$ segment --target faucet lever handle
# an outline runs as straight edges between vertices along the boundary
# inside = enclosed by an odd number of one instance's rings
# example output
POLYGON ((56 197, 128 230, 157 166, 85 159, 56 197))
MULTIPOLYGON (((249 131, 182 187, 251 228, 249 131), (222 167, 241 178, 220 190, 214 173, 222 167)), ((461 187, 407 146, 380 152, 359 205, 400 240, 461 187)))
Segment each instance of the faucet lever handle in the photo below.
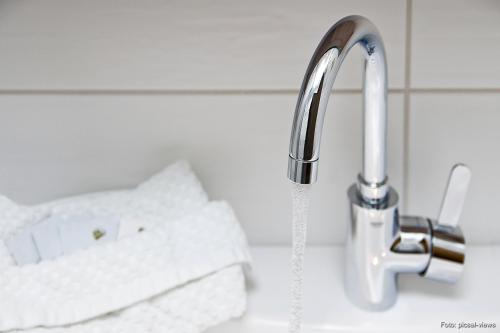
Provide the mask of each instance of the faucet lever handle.
POLYGON ((456 282, 462 274, 465 257, 465 240, 458 223, 469 184, 470 183, 471 173, 468 167, 462 164, 456 164, 451 171, 441 208, 438 220, 432 222, 431 253, 427 269, 421 274, 425 277, 440 281, 452 283, 456 282))
POLYGON ((467 192, 471 177, 470 169, 465 164, 455 164, 450 173, 446 190, 443 199, 438 219, 438 223, 443 226, 456 227, 458 224, 459 219, 463 206, 467 192))

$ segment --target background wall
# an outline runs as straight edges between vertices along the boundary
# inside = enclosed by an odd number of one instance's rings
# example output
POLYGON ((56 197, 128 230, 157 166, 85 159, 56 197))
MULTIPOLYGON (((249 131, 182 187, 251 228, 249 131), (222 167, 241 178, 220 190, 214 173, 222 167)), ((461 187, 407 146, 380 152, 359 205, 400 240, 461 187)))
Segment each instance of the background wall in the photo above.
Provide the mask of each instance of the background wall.
MULTIPOLYGON (((457 161, 468 163, 474 174, 462 221, 469 243, 500 243, 499 199, 500 143, 500 1, 474 0, 288 1, 144 1, 4 0, 0 2, 0 189, 5 195, 24 203, 34 203, 83 192, 130 187, 179 158, 189 159, 212 198, 230 200, 253 244, 284 244, 290 241, 290 185, 286 178, 288 144, 291 121, 300 83, 313 50, 330 25, 348 13, 368 16, 378 26, 385 41, 389 66, 389 176, 401 195, 402 211, 436 217, 450 167, 457 161)), ((361 54, 354 49, 341 70, 326 119, 318 184, 314 189, 309 239, 312 244, 342 243, 348 219, 346 191, 361 167, 361 54)))

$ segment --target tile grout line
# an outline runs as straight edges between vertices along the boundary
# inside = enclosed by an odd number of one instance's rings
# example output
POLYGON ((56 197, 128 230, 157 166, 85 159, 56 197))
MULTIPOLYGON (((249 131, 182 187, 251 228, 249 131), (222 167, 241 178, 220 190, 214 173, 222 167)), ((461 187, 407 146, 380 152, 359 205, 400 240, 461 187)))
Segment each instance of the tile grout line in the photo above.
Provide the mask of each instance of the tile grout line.
MULTIPOLYGON (((196 90, 189 89, 183 90, 157 89, 59 89, 0 89, 0 95, 98 95, 124 95, 135 95, 182 96, 191 95, 208 96, 212 95, 216 96, 225 95, 297 95, 300 91, 293 89, 246 89, 240 90, 222 89, 206 90, 202 89, 196 90)), ((500 94, 500 88, 414 88, 406 87, 406 81, 404 88, 389 88, 388 93, 419 94, 487 94, 491 93, 500 94)), ((359 89, 339 88, 341 89, 334 89, 332 93, 345 95, 352 94, 361 94, 363 90, 359 89)))
POLYGON ((402 205, 403 207, 402 211, 407 214, 409 199, 408 200, 409 192, 409 174, 410 172, 409 167, 410 151, 409 153, 410 145, 410 101, 411 71, 412 21, 412 8, 413 4, 412 0, 406 0, 406 24, 405 47, 404 91, 403 95, 404 104, 403 109, 404 113, 403 120, 403 149, 404 147, 403 156, 403 201, 402 205))
POLYGON ((496 94, 500 93, 500 88, 413 88, 409 87, 407 90, 412 94, 458 94, 456 93, 463 94, 469 94, 467 93, 476 94, 492 93, 496 94))
MULTIPOLYGON (((168 96, 185 95, 297 95, 299 91, 294 89, 243 89, 239 90, 235 89, 156 89, 0 89, 0 95, 164 95, 168 96)), ((361 89, 337 89, 332 92, 346 94, 356 94, 361 92, 361 89)))

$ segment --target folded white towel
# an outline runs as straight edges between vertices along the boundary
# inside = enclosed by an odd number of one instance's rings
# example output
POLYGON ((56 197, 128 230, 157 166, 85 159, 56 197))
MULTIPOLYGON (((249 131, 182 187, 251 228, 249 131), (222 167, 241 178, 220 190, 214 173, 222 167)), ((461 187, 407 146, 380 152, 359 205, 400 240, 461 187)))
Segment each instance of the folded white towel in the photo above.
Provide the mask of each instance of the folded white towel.
POLYGON ((197 332, 235 316, 241 315, 245 308, 244 280, 241 265, 249 261, 246 239, 229 205, 224 202, 209 202, 200 184, 185 161, 171 166, 134 190, 103 193, 67 199, 32 207, 22 207, 4 197, 0 198, 0 238, 4 239, 18 230, 47 216, 69 217, 84 213, 96 216, 119 216, 122 228, 140 221, 142 232, 119 239, 115 242, 93 247, 34 265, 16 266, 2 241, 0 244, 0 332, 19 330, 30 332, 180 332, 197 332))

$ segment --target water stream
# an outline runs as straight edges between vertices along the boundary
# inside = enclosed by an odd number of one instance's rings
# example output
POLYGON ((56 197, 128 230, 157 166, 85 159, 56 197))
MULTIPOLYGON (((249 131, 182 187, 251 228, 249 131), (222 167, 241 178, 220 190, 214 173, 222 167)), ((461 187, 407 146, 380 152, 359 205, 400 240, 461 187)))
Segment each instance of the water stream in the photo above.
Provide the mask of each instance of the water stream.
POLYGON ((291 267, 291 301, 289 325, 289 333, 300 333, 302 320, 302 301, 303 279, 303 265, 306 242, 307 221, 309 208, 311 185, 293 184, 292 193, 292 202, 293 206, 292 210, 293 240, 291 267))

